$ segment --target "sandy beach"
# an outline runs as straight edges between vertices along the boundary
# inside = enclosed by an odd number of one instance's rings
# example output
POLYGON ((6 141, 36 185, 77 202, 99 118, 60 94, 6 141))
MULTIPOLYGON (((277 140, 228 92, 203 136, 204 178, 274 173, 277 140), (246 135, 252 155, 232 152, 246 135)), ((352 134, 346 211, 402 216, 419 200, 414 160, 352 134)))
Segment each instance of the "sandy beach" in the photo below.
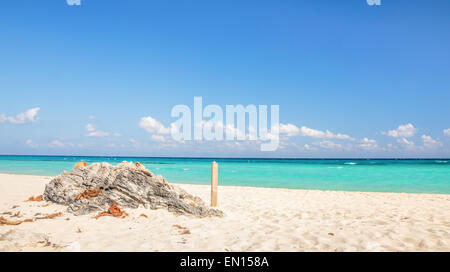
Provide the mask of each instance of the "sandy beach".
MULTIPOLYGON (((219 187, 219 208, 225 213, 225 217, 198 218, 184 215, 177 216, 165 210, 125 209, 129 216, 125 218, 105 217, 94 219, 95 214, 76 216, 66 211, 66 207, 43 201, 25 201, 32 196, 41 195, 51 177, 23 175, 0 174, 0 216, 11 221, 21 221, 34 218, 34 222, 24 222, 18 225, 0 225, 0 251, 450 251, 450 195, 382 193, 298 190, 242 187, 219 187)), ((178 184, 185 190, 209 202, 210 186, 178 184)))

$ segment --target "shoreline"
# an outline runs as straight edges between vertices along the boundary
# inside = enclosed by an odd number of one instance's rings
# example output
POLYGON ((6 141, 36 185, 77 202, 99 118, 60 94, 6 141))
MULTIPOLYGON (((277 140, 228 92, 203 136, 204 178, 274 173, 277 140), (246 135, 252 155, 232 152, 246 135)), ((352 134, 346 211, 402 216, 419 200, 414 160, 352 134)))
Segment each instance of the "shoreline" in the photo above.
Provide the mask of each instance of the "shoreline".
MULTIPOLYGON (((10 220, 22 220, 62 213, 55 218, 38 220, 18 225, 0 225, 0 251, 209 251, 243 251, 247 252, 266 251, 450 251, 450 213, 442 212, 450 209, 450 195, 430 194, 386 193, 287 189, 231 186, 219 186, 218 208, 226 214, 221 218, 199 218, 183 215, 177 216, 163 209, 153 210, 143 208, 125 209, 129 216, 123 219, 110 217, 94 218, 96 214, 76 216, 68 212, 67 207, 47 202, 27 202, 28 197, 41 195, 46 184, 51 180, 51 176, 0 174, 0 216, 10 220), (187 229, 188 233, 181 233, 177 225, 187 229), (36 237, 45 242, 40 244, 36 237)), ((210 185, 174 184, 209 203, 210 185)))
MULTIPOLYGON (((227 185, 221 185, 219 180, 219 187, 232 188, 236 189, 241 188, 265 189, 287 190, 308 191, 333 192, 359 193, 382 194, 399 194, 418 195, 439 196, 446 195, 450 196, 450 194, 446 193, 420 193, 398 192, 391 192, 385 191, 387 192, 375 191, 356 191, 336 190, 332 190, 310 189, 292 188, 274 187, 267 187, 249 186, 227 185)), ((0 179, 1 175, 5 175, 24 176, 31 176, 41 178, 53 178, 57 176, 42 175, 26 174, 8 173, 0 172, 0 179)), ((184 186, 182 185, 193 186, 205 186, 210 187, 210 185, 204 184, 183 183, 173 182, 169 181, 170 184, 174 184, 178 186, 184 186)))

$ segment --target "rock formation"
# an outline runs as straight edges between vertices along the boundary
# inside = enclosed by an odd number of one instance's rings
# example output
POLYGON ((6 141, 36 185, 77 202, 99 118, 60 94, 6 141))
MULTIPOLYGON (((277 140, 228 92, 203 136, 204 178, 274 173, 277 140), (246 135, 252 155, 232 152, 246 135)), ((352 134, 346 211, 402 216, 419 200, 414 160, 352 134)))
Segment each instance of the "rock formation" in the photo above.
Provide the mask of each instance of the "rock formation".
POLYGON ((189 214, 200 217, 213 216, 222 216, 223 214, 220 210, 207 208, 201 199, 191 195, 182 189, 166 182, 164 178, 160 175, 156 176, 139 163, 123 162, 115 166, 105 163, 96 163, 86 166, 83 164, 77 164, 77 168, 73 169, 70 173, 65 172, 51 180, 46 186, 43 196, 45 200, 68 206, 68 211, 77 214, 85 214, 96 211, 105 211, 112 205, 116 205, 122 208, 137 208, 141 206, 152 209, 157 209, 162 208, 180 214, 189 214))

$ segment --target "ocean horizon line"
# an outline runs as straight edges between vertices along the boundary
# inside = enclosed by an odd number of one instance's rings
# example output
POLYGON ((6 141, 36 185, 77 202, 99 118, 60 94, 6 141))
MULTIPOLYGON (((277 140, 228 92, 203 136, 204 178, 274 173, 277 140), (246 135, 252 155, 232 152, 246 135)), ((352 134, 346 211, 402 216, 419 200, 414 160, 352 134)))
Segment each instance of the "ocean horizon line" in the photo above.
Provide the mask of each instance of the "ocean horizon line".
POLYGON ((153 158, 158 159, 220 159, 231 159, 254 160, 450 160, 450 158, 440 157, 376 157, 224 157, 216 156, 218 157, 198 156, 150 156, 118 155, 31 155, 9 154, 0 154, 0 157, 69 157, 74 158, 78 157, 95 158, 144 158, 149 159, 153 158))

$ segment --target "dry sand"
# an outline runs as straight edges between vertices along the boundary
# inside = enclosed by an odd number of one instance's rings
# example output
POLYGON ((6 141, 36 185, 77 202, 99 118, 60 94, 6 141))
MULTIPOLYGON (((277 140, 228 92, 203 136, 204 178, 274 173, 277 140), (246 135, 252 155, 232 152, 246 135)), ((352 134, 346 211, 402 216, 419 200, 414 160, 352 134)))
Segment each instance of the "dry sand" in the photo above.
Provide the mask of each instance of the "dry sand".
MULTIPOLYGON (((6 225, 0 226, 0 250, 19 251, 450 251, 450 195, 411 194, 297 190, 242 187, 219 187, 219 207, 227 215, 222 218, 197 218, 189 216, 177 216, 165 210, 125 209, 129 216, 124 219, 111 217, 92 218, 95 215, 75 216, 67 212, 65 207, 44 202, 25 202, 29 197, 42 194, 46 184, 52 177, 0 174, 0 215, 11 220, 22 220, 62 212, 62 216, 51 219, 42 219, 14 226, 6 225)), ((187 191, 209 202, 209 185, 180 185, 187 191)))

